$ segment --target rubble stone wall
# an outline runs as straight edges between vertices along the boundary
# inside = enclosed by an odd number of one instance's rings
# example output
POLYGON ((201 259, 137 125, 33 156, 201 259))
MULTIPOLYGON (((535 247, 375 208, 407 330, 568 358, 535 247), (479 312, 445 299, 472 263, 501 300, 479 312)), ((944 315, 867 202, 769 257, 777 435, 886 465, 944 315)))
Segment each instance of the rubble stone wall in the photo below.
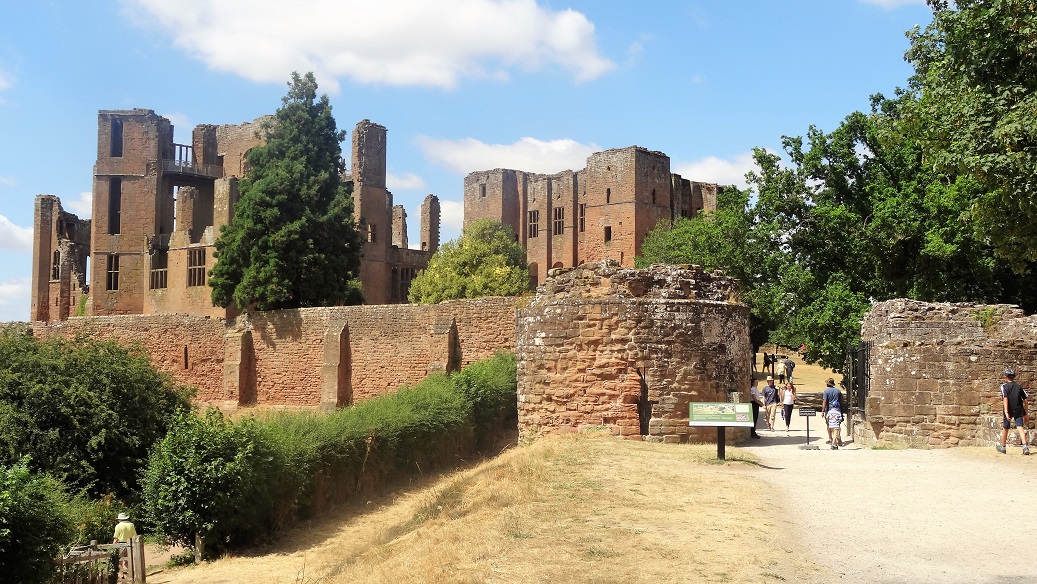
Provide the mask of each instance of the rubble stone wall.
MULTIPOLYGON (((1001 435, 1002 408, 999 390, 1005 367, 1013 367, 1017 373, 1016 379, 1030 394, 1030 412, 1037 399, 1037 317, 1027 316, 1018 307, 1009 305, 938 304, 899 299, 876 304, 862 323, 862 339, 871 344, 869 361, 870 383, 863 422, 854 425, 855 438, 870 446, 891 444, 926 447, 975 446, 992 445, 1001 435)), ((1009 440, 1018 440, 1013 430, 1009 440)))
MULTIPOLYGON (((648 269, 620 269, 615 262, 584 264, 576 268, 552 270, 530 306, 519 309, 516 327, 520 432, 567 432, 590 426, 607 426, 616 435, 638 439, 642 437, 639 403, 652 402, 646 439, 673 442, 716 440, 715 428, 688 428, 688 406, 692 401, 729 401, 729 392, 737 392, 747 401, 752 351, 748 334, 748 308, 735 300, 737 292, 734 280, 717 273, 709 274, 696 266, 654 266, 648 269)), ((747 433, 743 430, 730 430, 733 436, 747 433)))

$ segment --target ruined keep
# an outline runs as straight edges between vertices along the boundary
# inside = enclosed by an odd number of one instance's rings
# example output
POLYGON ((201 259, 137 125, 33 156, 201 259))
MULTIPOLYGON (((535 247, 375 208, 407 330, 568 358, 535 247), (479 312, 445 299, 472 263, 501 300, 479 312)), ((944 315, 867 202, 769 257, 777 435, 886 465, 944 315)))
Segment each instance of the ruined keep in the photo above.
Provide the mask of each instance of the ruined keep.
MULTIPOLYGON (((192 144, 174 144, 171 121, 146 109, 128 110, 103 110, 98 113, 98 143, 92 191, 92 220, 84 221, 62 210, 58 198, 42 194, 36 199, 31 320, 45 322, 65 319, 72 315, 117 315, 173 313, 215 317, 234 316, 228 308, 213 306, 206 276, 215 263, 214 243, 221 227, 231 221, 238 196, 238 179, 248 174, 247 151, 263 143, 259 129, 274 118, 269 115, 241 125, 199 125, 192 131, 192 144)), ((360 275, 366 302, 374 304, 405 302, 411 277, 425 267, 439 240, 439 200, 430 195, 422 209, 422 233, 430 245, 420 251, 394 245, 393 231, 406 232, 406 214, 401 212, 394 222, 392 195, 385 187, 386 129, 363 119, 353 132, 352 152, 353 174, 342 178, 353 181, 356 219, 366 234, 360 275)), ((394 242, 406 244, 405 234, 394 242)))
POLYGON ((670 158, 663 153, 633 146, 591 154, 584 169, 547 175, 507 169, 498 169, 469 173, 464 182, 464 225, 486 218, 498 220, 512 228, 527 253, 527 260, 534 285, 543 281, 549 269, 576 266, 588 262, 613 260, 626 267, 632 267, 645 237, 660 221, 671 222, 716 209, 717 185, 690 181, 670 172, 670 158))
MULTIPOLYGON (((653 266, 647 269, 622 269, 613 261, 580 265, 576 268, 551 270, 530 305, 519 309, 516 322, 516 347, 518 362, 519 430, 524 433, 574 431, 586 426, 605 426, 618 436, 670 442, 716 441, 716 428, 688 428, 689 403, 727 401, 732 391, 747 401, 752 350, 748 332, 748 308, 737 300, 737 282, 717 272, 707 273, 699 266, 653 266)), ((746 429, 728 429, 731 437, 742 437, 746 429)))
MULTIPOLYGON (((898 445, 932 447, 969 446, 989 446, 1000 440, 1002 416, 1000 388, 1005 367, 1013 367, 1017 374, 1016 380, 1031 394, 1031 412, 1037 379, 1037 316, 1027 316, 1016 306, 936 303, 899 299, 875 304, 862 323, 863 366, 868 382, 856 405, 856 418, 853 428, 854 438, 868 445, 898 445)), ((1030 441, 1036 440, 1031 416, 1030 441)), ((1013 430, 1009 441, 1019 441, 1013 430)))

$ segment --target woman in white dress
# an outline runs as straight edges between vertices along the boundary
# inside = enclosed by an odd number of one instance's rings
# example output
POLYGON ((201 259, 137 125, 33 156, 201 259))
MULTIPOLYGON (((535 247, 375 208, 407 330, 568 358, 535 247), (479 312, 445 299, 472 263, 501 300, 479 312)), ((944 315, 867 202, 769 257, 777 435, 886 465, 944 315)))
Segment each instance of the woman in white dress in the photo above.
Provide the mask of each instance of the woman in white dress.
POLYGON ((783 410, 782 414, 786 424, 786 431, 790 431, 791 418, 796 396, 794 385, 791 383, 787 383, 782 391, 782 402, 783 410))

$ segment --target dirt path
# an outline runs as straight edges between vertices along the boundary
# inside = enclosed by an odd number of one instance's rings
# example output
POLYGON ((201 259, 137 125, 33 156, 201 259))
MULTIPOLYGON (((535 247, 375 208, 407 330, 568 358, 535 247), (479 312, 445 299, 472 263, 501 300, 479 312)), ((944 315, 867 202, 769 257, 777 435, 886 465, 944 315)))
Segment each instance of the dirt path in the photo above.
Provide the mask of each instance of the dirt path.
MULTIPOLYGON (((746 448, 758 456, 763 466, 757 475, 774 487, 773 498, 782 511, 788 536, 805 547, 809 558, 833 571, 840 583, 1000 583, 1037 581, 1037 556, 1032 548, 1037 538, 1037 523, 1034 516, 1033 493, 1037 491, 1037 456, 1023 457, 1019 448, 1010 449, 1008 455, 998 455, 993 448, 969 448, 938 450, 868 450, 853 444, 833 452, 824 442, 825 435, 817 417, 811 421, 811 439, 821 450, 800 450, 806 439, 804 419, 796 411, 791 433, 760 431, 764 437, 746 448)), ((801 582, 812 582, 806 574, 801 582)))

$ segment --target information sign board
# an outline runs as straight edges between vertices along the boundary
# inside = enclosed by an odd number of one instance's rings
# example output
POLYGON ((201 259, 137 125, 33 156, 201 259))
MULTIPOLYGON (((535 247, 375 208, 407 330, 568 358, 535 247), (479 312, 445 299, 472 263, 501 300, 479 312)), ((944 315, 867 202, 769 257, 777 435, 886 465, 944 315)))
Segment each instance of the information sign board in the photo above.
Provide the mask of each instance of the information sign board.
POLYGON ((816 408, 799 408, 799 415, 802 416, 811 417, 816 416, 816 408))
POLYGON ((704 402, 691 402, 689 406, 689 426, 740 427, 754 427, 751 409, 750 403, 704 402))

